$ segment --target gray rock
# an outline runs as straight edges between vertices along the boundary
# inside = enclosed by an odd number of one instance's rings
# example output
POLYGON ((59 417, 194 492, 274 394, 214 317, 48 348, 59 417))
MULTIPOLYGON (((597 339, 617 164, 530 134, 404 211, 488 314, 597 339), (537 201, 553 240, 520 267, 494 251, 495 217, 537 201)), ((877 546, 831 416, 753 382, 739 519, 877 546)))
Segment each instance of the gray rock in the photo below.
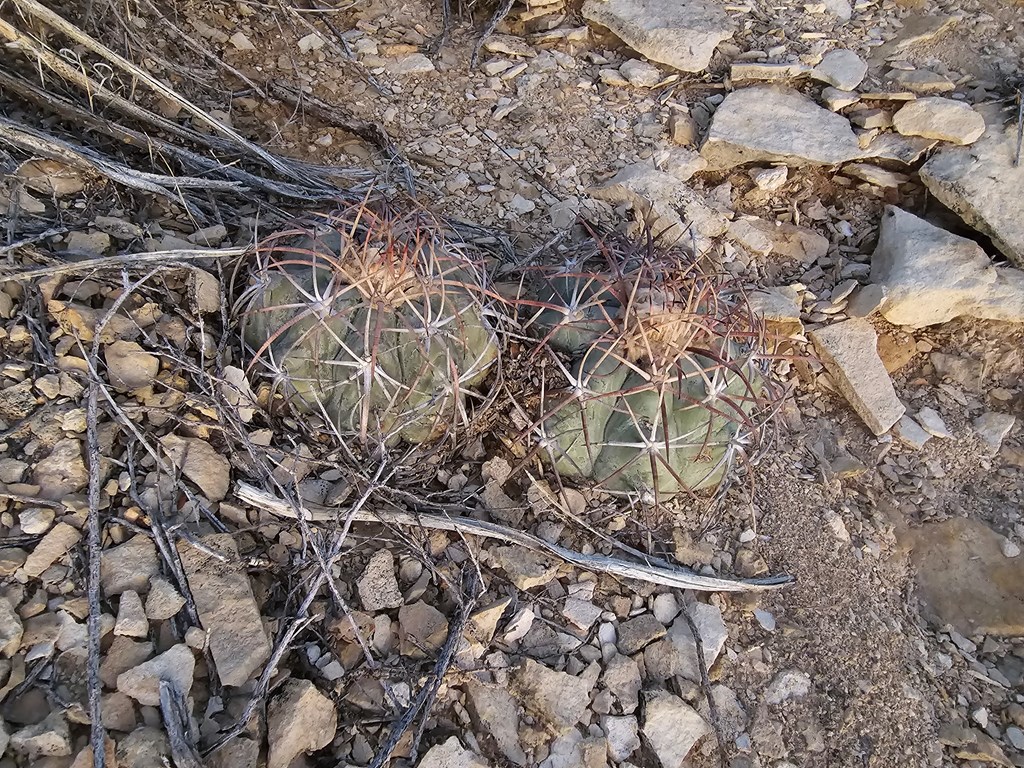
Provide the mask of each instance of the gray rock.
POLYGON ((649 613, 645 613, 621 624, 618 628, 617 647, 620 653, 629 656, 641 650, 648 645, 666 635, 667 629, 655 616, 649 613))
POLYGON ((732 36, 735 25, 727 13, 717 4, 703 0, 586 0, 581 11, 587 20, 608 28, 629 46, 653 61, 668 65, 685 72, 700 72, 707 68, 716 46, 732 36))
POLYGON ((945 439, 949 439, 954 436, 949 430, 940 415, 935 409, 929 407, 925 407, 920 409, 915 418, 915 419, 922 427, 926 431, 932 436, 945 439))
POLYGON ((961 316, 1016 322, 1024 322, 1024 272, 1010 268, 996 268, 977 243, 945 231, 899 208, 888 206, 883 214, 879 240, 872 257, 871 280, 884 288, 889 296, 881 314, 891 323, 911 327, 922 327, 944 323, 961 316))
POLYGON ((909 181, 909 177, 904 174, 881 168, 872 164, 862 163, 851 163, 843 167, 843 174, 849 177, 863 181, 878 187, 895 189, 909 181))
POLYGON ((608 742, 608 755, 613 762, 620 763, 629 758, 641 745, 638 722, 636 716, 612 716, 606 715, 601 717, 600 724, 608 742))
POLYGON ((117 763, 120 768, 164 768, 171 764, 171 751, 169 742, 164 729, 147 726, 140 726, 125 737, 119 740, 116 753, 117 763))
MULTIPOLYGON (((684 617, 680 616, 673 623, 666 638, 651 645, 644 652, 645 667, 648 678, 659 681, 678 676, 694 681, 700 681, 700 674, 696 643, 684 617)), ((695 602, 688 605, 684 609, 693 621, 701 638, 705 665, 710 670, 725 646, 728 635, 720 609, 708 603, 695 602)))
POLYGON ((628 82, 635 87, 650 88, 655 86, 663 79, 662 74, 658 68, 646 62, 635 59, 630 59, 625 62, 619 67, 619 71, 628 82))
POLYGON ((311 681, 291 679, 271 699, 267 716, 268 768, 287 768, 295 758, 302 754, 323 748, 333 740, 337 730, 337 711, 332 700, 320 693, 311 681))
POLYGON ((860 99, 859 94, 853 91, 845 91, 830 86, 823 89, 821 96, 825 104, 828 109, 835 112, 857 103, 860 99))
POLYGON ((942 97, 927 97, 908 102, 893 116, 893 126, 902 135, 917 136, 964 145, 970 144, 978 140, 985 131, 986 125, 983 116, 966 103, 942 97))
POLYGON ((968 224, 990 237, 994 245, 1014 264, 1024 268, 1024 198, 1017 192, 1024 188, 1024 163, 1015 167, 1013 161, 1016 154, 1016 124, 1005 121, 1001 109, 986 108, 983 115, 987 128, 981 138, 968 148, 947 146, 935 153, 920 169, 921 178, 931 193, 942 203, 962 217, 968 224))
POLYGON ((136 592, 129 590, 121 594, 117 617, 113 634, 127 637, 142 638, 148 636, 149 626, 145 611, 140 597, 136 592))
POLYGON ((24 631, 21 618, 7 599, 0 597, 0 655, 6 658, 10 658, 20 649, 24 631))
POLYGON ((858 289, 851 295, 846 308, 847 315, 856 318, 865 318, 870 316, 881 309, 887 298, 886 292, 883 286, 869 284, 858 289))
POLYGON ((7 725, 1 717, 0 719, 0 757, 3 757, 6 751, 10 741, 10 734, 7 725))
POLYGON ((643 720, 642 733, 663 768, 682 768, 686 758, 698 741, 711 732, 709 725, 696 711, 677 696, 662 690, 644 692, 643 720))
POLYGON ((873 327, 864 319, 852 319, 812 331, 810 336, 822 361, 844 396, 872 432, 877 435, 885 434, 903 416, 905 409, 897 397, 891 380, 877 351, 877 335, 873 327))
POLYGON ((783 670, 777 674, 765 691, 765 702, 770 705, 777 705, 789 700, 806 696, 811 690, 811 679, 806 673, 795 670, 783 670))
POLYGON ((639 692, 642 686, 642 680, 639 665, 630 657, 619 654, 612 658, 607 664, 604 670, 602 680, 605 687, 617 700, 620 710, 624 714, 632 714, 637 708, 639 701, 639 692))
POLYGON ((159 574, 160 562, 154 542, 146 535, 138 534, 122 544, 105 550, 101 557, 101 584, 104 595, 109 598, 120 594, 131 589, 141 594, 148 591, 151 578, 159 574))
POLYGON ((193 681, 195 660, 192 650, 184 644, 172 646, 168 651, 117 676, 117 689, 145 706, 160 706, 159 690, 161 681, 166 681, 173 685, 184 697, 188 697, 193 681))
POLYGON ((260 743, 254 739, 238 737, 232 740, 205 759, 207 768, 248 768, 259 765, 260 743))
POLYGON ((52 508, 40 507, 29 507, 21 511, 18 516, 18 523, 23 533, 31 535, 41 535, 46 533, 52 525, 55 518, 55 513, 52 508))
POLYGON ((848 120, 842 116, 821 107, 807 97, 794 90, 776 86, 755 86, 736 90, 729 94, 716 110, 701 152, 708 161, 710 170, 722 170, 750 162, 781 162, 792 166, 815 165, 834 165, 860 158, 864 154, 848 120))
POLYGON ((831 86, 844 91, 851 91, 861 83, 867 71, 867 63, 860 58, 855 52, 847 49, 837 49, 826 54, 821 61, 811 72, 811 77, 827 83, 831 86))
POLYGON ((768 168, 758 168, 752 169, 748 172, 751 178, 759 189, 767 191, 776 191, 782 188, 786 183, 788 176, 788 168, 785 166, 775 166, 768 168))
POLYGON ((586 713, 590 703, 591 684, 582 678, 548 668, 530 659, 525 659, 510 674, 510 691, 530 713, 542 719, 549 728, 557 733, 562 733, 573 727, 586 713))
POLYGON ((978 436, 990 451, 993 456, 998 453, 1004 440, 1016 423, 1016 417, 1009 414, 994 412, 986 412, 973 421, 973 427, 978 436))
POLYGON ((32 552, 28 556, 22 569, 25 574, 33 578, 37 577, 74 547, 81 540, 81 533, 69 524, 62 522, 53 527, 36 545, 32 552))
POLYGON ((921 450, 927 442, 932 436, 908 415, 904 414, 900 419, 895 426, 894 431, 895 436, 904 444, 916 450, 921 450))
POLYGON ((246 683, 269 656, 271 649, 252 590, 251 583, 240 558, 237 546, 230 534, 213 534, 201 537, 200 542, 209 550, 222 556, 222 560, 183 541, 179 543, 178 549, 200 620, 209 637, 209 646, 220 681, 226 686, 240 686, 246 683))
POLYGON ((982 388, 985 374, 985 365, 982 361, 971 358, 947 354, 939 352, 932 352, 929 358, 938 375, 951 380, 973 392, 980 392, 982 388))
MULTIPOLYGON (((746 729, 748 722, 748 714, 734 691, 724 685, 716 684, 711 687, 711 697, 715 704, 722 733, 727 743, 733 741, 746 729)), ((706 721, 711 722, 710 709, 706 697, 702 696, 698 708, 699 713, 706 721)))

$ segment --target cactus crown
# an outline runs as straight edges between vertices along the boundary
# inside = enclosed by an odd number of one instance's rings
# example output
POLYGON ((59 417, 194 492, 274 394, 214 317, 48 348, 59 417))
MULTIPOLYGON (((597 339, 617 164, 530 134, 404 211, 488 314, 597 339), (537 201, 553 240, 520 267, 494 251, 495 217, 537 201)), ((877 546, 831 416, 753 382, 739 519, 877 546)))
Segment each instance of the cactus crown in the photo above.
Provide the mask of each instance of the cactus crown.
POLYGON ((383 207, 352 205, 303 227, 273 235, 256 247, 252 282, 239 301, 243 338, 253 354, 250 369, 260 369, 296 410, 320 416, 342 435, 354 434, 363 441, 389 445, 401 440, 417 444, 432 440, 466 423, 465 398, 486 375, 499 354, 495 334, 488 320, 486 274, 479 262, 468 255, 468 247, 452 241, 437 221, 420 211, 400 215, 383 207))
POLYGON ((587 480, 612 493, 639 494, 657 502, 681 492, 718 487, 737 459, 750 454, 762 440, 767 419, 778 399, 767 370, 763 327, 747 309, 742 294, 679 252, 659 253, 615 241, 596 242, 596 250, 604 256, 605 270, 586 270, 587 258, 576 258, 556 270, 540 270, 524 303, 524 324, 538 340, 537 352, 546 355, 545 378, 531 429, 539 447, 559 474, 575 480, 587 480))

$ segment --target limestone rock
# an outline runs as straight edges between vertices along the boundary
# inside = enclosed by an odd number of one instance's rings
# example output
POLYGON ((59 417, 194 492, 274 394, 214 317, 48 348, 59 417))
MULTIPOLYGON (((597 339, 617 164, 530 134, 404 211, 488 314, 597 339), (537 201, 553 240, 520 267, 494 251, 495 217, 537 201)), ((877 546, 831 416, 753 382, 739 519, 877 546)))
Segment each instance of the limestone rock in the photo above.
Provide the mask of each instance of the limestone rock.
POLYGON ((0 655, 8 659, 15 654, 21 646, 24 631, 21 618, 7 599, 0 597, 0 655))
POLYGON ((404 656, 415 658, 433 657, 443 644, 447 636, 448 623, 444 615, 434 607, 421 600, 409 605, 404 605, 398 610, 400 653, 404 656))
POLYGON ((230 463, 227 458, 218 453, 208 442, 197 438, 185 438, 169 433, 160 439, 161 446, 171 460, 172 464, 197 485, 203 494, 211 501, 220 501, 227 495, 230 483, 230 463))
POLYGON ((999 452, 1004 438, 1009 434, 1016 422, 1016 417, 1009 414, 993 412, 987 412, 978 417, 973 423, 974 430, 993 456, 999 452))
POLYGON ((214 660, 219 678, 224 685, 237 686, 245 684, 269 656, 271 648, 266 635, 248 576, 241 561, 237 546, 230 534, 210 534, 199 539, 207 548, 224 556, 224 562, 184 542, 179 543, 178 550, 198 612, 203 627, 209 634, 209 648, 214 660))
POLYGON ((74 547, 81 540, 81 533, 69 524, 61 522, 54 526, 36 545, 33 551, 28 555, 22 570, 30 577, 37 577, 74 547))
POLYGON ((380 549, 372 555, 362 575, 357 583, 357 587, 363 607, 366 611, 373 612, 398 607, 403 604, 403 598, 395 575, 394 558, 393 553, 387 549, 380 549))
POLYGON ((109 598, 120 594, 129 589, 141 594, 148 591, 151 578, 159 574, 160 562, 154 542, 147 535, 137 534, 122 544, 103 551, 101 558, 101 584, 104 595, 109 598))
POLYGON ((916 450, 921 450, 932 435, 921 427, 917 422, 908 415, 904 414, 896 424, 894 430, 894 434, 906 445, 916 450))
MULTIPOLYGON (((684 617, 680 616, 673 623, 666 637, 648 647, 643 654, 648 678, 660 681, 679 676, 692 681, 700 681, 700 671, 696 642, 684 617)), ((724 648, 728 633, 720 610, 712 604, 696 602, 688 605, 684 609, 695 625, 700 638, 706 668, 711 668, 724 648)))
POLYGON ((333 740, 337 729, 337 712, 333 702, 317 690, 313 683, 307 680, 292 679, 285 683, 271 699, 267 714, 268 768, 287 768, 297 756, 323 748, 333 740))
POLYGON ((88 473, 83 459, 81 442, 75 438, 65 438, 58 441, 51 450, 50 454, 37 463, 33 475, 34 483, 40 486, 39 495, 43 498, 57 501, 84 488, 88 482, 88 473))
POLYGON ((785 701, 805 696, 811 691, 811 680, 807 674, 796 670, 783 670, 777 674, 765 692, 765 701, 770 705, 778 705, 785 701))
POLYGON ((528 590, 549 583, 554 577, 558 568, 558 564, 541 553, 510 546, 492 548, 488 553, 493 565, 503 570, 511 582, 520 590, 528 590))
POLYGON ((510 677, 510 690, 529 712, 540 718, 549 729, 556 733, 561 733, 573 727, 585 715, 590 703, 590 684, 582 678, 548 668, 530 659, 526 659, 515 668, 510 677))
POLYGON ((812 77, 843 91, 851 91, 857 87, 863 79, 867 71, 867 63, 860 58, 855 52, 847 49, 837 49, 826 54, 821 61, 810 73, 812 77))
POLYGON ((960 145, 972 144, 981 137, 986 128, 985 119, 967 103, 941 97, 927 97, 908 102, 893 116, 894 128, 902 135, 917 136, 951 142, 960 145))
POLYGON ((801 320, 801 293, 798 286, 773 287, 753 292, 747 298, 747 304, 755 315, 773 326, 780 336, 792 336, 802 333, 803 327, 801 320))
POLYGON ((419 762, 418 768, 488 768, 488 763, 484 759, 470 750, 464 748, 456 736, 451 736, 444 742, 430 748, 419 762))
POLYGON ((146 601, 145 608, 146 617, 151 620, 162 621, 173 617, 185 605, 185 600, 173 585, 165 579, 156 577, 150 580, 150 591, 146 601))
POLYGON ((115 635, 139 638, 147 637, 149 630, 149 625, 141 599, 136 592, 130 590, 122 593, 120 600, 116 622, 114 628, 115 635))
POLYGON ((922 427, 927 432, 932 436, 944 439, 949 439, 954 436, 949 430, 940 415, 935 409, 928 407, 923 407, 917 413, 915 419, 922 427))
POLYGON ((618 629, 617 647, 620 653, 629 656, 641 650, 652 642, 665 636, 667 629, 651 613, 645 613, 628 621, 622 623, 618 629))
POLYGON ((468 677, 466 684, 467 706, 475 728, 490 735, 501 754, 516 765, 526 766, 529 762, 520 741, 518 709, 515 701, 504 686, 481 682, 473 677, 468 677))
POLYGON ((994 245, 1014 264, 1024 268, 1024 198, 1017 192, 1024 188, 1024 163, 1015 167, 1013 163, 1016 153, 1016 126, 1004 120, 1001 109, 992 108, 984 110, 983 115, 987 128, 981 138, 969 147, 945 147, 934 154, 920 169, 921 179, 933 195, 970 225, 991 238, 994 245))
POLYGON ((656 67, 646 62, 635 59, 630 59, 625 62, 619 67, 619 71, 628 82, 635 87, 639 87, 650 88, 656 86, 663 78, 660 70, 656 67))
POLYGON ((708 161, 710 170, 723 170, 749 162, 779 162, 794 166, 813 165, 835 165, 859 158, 863 152, 848 120, 842 116, 821 107, 804 95, 794 90, 776 86, 754 86, 732 91, 719 106, 715 113, 701 152, 708 161))
POLYGON ((192 650, 182 643, 172 647, 167 651, 117 676, 117 689, 145 706, 160 706, 159 691, 161 681, 166 681, 172 684, 182 695, 187 697, 192 686, 195 664, 195 660, 192 650))
POLYGON ((1004 538, 981 522, 965 518, 953 518, 942 522, 930 523, 908 531, 903 535, 912 548, 912 562, 917 571, 917 593, 925 614, 939 625, 949 623, 964 636, 978 635, 1017 636, 1024 634, 1024 558, 1005 558, 1002 549, 1004 538))
POLYGON ((427 74, 435 71, 435 67, 432 61, 428 57, 421 53, 413 53, 388 62, 385 66, 385 70, 388 75, 398 77, 427 74))
POLYGON ((787 222, 773 222, 750 216, 730 223, 729 234, 734 238, 742 238, 741 243, 753 250, 759 247, 766 248, 766 252, 774 255, 796 260, 804 264, 808 264, 827 254, 830 246, 829 239, 810 229, 787 222), (738 225, 742 221, 742 230, 738 225))
POLYGON ((610 716, 606 715, 601 718, 600 724, 608 743, 608 755, 615 763, 620 763, 626 760, 637 750, 641 747, 638 722, 636 716, 610 716))
POLYGON ((877 351, 877 336, 874 328, 864 319, 851 319, 840 323, 815 330, 810 335, 823 363, 836 382, 841 392, 872 432, 877 435, 885 434, 904 415, 905 408, 897 397, 891 380, 877 351))
POLYGON ((106 346, 104 354, 111 387, 120 392, 127 392, 147 387, 152 385, 159 371, 159 359, 145 351, 138 343, 127 341, 116 341, 106 346))
POLYGON ((883 214, 879 240, 872 257, 871 280, 885 289, 888 299, 882 309, 883 316, 893 324, 914 327, 923 327, 947 322, 961 316, 1024 323, 1024 271, 994 266, 977 243, 945 231, 899 208, 888 206, 883 214))
POLYGON ((586 0, 581 11, 587 20, 608 28, 625 43, 649 59, 686 72, 700 72, 707 68, 716 46, 732 36, 735 25, 722 7, 707 0, 586 0))
POLYGON ((656 690, 644 692, 643 720, 642 733, 663 768, 683 768, 686 757, 699 740, 711 732, 710 726, 695 710, 678 697, 666 691, 656 690))
POLYGON ((639 665, 630 657, 618 654, 608 662, 603 672, 602 681, 605 687, 615 698, 622 713, 631 715, 636 709, 639 702, 638 696, 642 685, 642 680, 639 665))
POLYGON ((956 84, 943 76, 928 70, 911 70, 893 69, 885 76, 892 82, 915 93, 928 95, 949 92, 955 90, 956 84))
POLYGON ((11 735, 9 745, 11 751, 28 759, 30 765, 43 758, 68 756, 72 754, 72 746, 68 725, 63 715, 55 711, 38 723, 26 726, 11 735))

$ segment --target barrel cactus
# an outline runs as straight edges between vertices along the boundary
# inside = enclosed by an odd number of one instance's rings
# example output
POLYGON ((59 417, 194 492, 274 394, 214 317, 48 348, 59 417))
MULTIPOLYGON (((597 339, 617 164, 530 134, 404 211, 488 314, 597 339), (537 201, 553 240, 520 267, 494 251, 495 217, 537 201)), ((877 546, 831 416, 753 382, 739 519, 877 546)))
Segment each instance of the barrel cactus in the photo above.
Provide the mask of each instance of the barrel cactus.
POLYGON ((467 246, 456 241, 429 215, 420 211, 402 214, 364 204, 352 206, 304 225, 272 236, 258 245, 251 283, 239 300, 242 337, 253 357, 249 368, 260 371, 297 412, 317 415, 341 433, 375 445, 431 442, 467 422, 466 398, 491 370, 500 351, 487 306, 486 273, 467 246))
POLYGON ((545 274, 535 281, 525 323, 548 358, 543 370, 557 372, 545 376, 537 414, 530 426, 539 448, 560 477, 591 484, 614 494, 635 494, 652 501, 666 500, 682 492, 718 488, 739 458, 751 455, 762 437, 776 397, 765 363, 763 336, 757 322, 746 309, 742 297, 680 256, 646 254, 632 261, 616 253, 606 273, 582 270, 578 262, 545 274))

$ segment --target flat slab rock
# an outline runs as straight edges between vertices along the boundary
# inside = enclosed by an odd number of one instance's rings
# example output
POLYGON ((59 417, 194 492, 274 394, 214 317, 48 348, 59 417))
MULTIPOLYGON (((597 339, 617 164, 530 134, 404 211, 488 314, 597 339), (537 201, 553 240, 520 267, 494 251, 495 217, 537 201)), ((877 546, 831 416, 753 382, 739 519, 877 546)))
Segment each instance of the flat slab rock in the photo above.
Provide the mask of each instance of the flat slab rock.
POLYGON ((897 207, 888 206, 883 213, 878 244, 872 256, 871 281, 885 289, 887 299, 880 312, 890 323, 917 328, 944 323, 961 316, 1024 323, 1024 271, 1011 268, 997 268, 977 242, 957 236, 897 207))
POLYGON ((968 224, 991 238, 994 245, 1014 264, 1024 268, 1024 197, 1020 193, 1024 188, 1024 164, 1015 167, 1016 145, 1016 125, 1006 121, 998 107, 981 110, 987 128, 979 140, 968 147, 943 147, 920 168, 920 177, 929 190, 939 201, 959 215, 968 224))
POLYGON ((214 660, 219 678, 224 685, 237 686, 244 685, 270 655, 270 644, 265 632, 249 579, 241 562, 237 546, 230 534, 214 534, 201 537, 201 544, 225 557, 223 561, 184 542, 179 545, 179 552, 203 627, 209 634, 209 648, 214 660))
POLYGON ((586 19, 609 29, 625 43, 649 59, 686 72, 700 72, 707 68, 716 46, 733 35, 735 24, 720 5, 704 0, 586 0, 581 12, 586 19))
POLYGON ((870 323, 862 319, 851 319, 812 332, 810 336, 823 363, 850 404, 873 433, 879 435, 886 433, 904 414, 905 408, 897 397, 892 382, 877 350, 877 335, 870 323))
POLYGON ((1024 635, 1024 557, 1008 558, 1003 553, 1004 537, 980 522, 963 518, 954 518, 940 523, 929 523, 904 534, 912 549, 911 559, 917 571, 917 591, 924 613, 940 625, 948 623, 965 636, 984 635, 1013 636, 1024 635))
POLYGON ((822 107, 796 90, 779 86, 759 85, 732 91, 717 108, 701 151, 711 170, 722 170, 750 162, 784 162, 790 165, 835 165, 860 158, 863 152, 848 120, 844 117, 822 107))

